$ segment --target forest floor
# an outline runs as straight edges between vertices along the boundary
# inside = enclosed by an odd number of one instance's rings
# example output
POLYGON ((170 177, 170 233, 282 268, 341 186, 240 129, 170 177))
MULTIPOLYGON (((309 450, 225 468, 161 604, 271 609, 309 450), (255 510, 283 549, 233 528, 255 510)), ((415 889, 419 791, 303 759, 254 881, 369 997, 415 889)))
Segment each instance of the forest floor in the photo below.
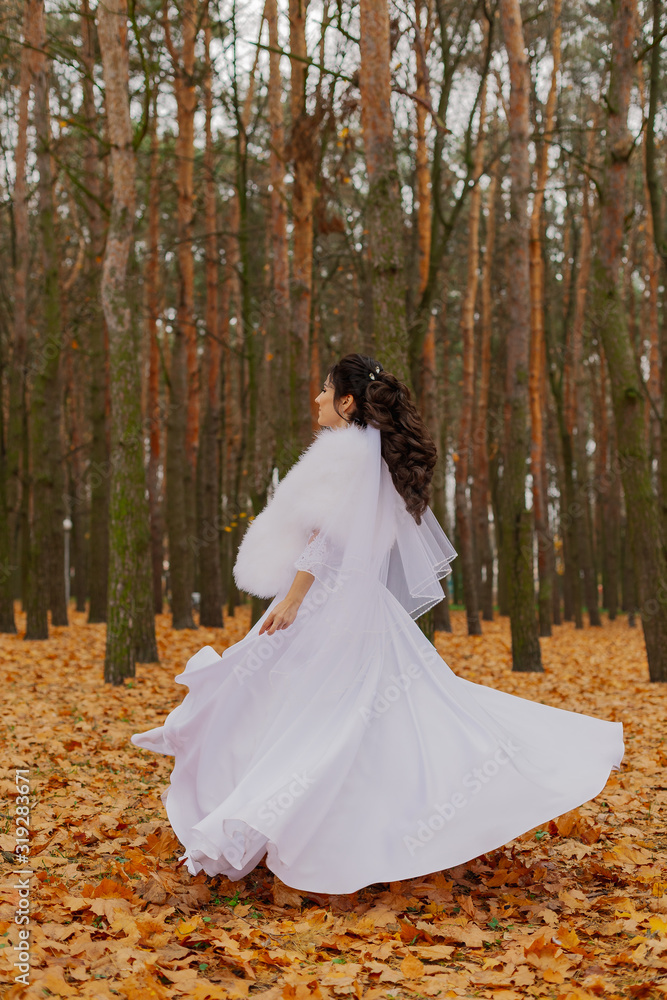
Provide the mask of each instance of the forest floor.
POLYGON ((566 1000, 667 997, 667 685, 650 685, 640 627, 630 628, 625 617, 596 629, 561 625, 542 643, 544 675, 511 673, 509 626, 504 618, 483 625, 483 637, 467 637, 464 612, 453 613, 453 634, 437 633, 437 649, 458 675, 540 702, 624 722, 627 755, 595 801, 463 866, 409 881, 371 886, 349 896, 311 897, 285 887, 262 864, 241 882, 190 876, 177 859, 182 850, 169 825, 159 794, 168 784, 173 759, 135 749, 129 735, 157 726, 186 693, 173 679, 193 653, 208 643, 220 651, 246 633, 249 609, 240 609, 224 630, 171 631, 168 615, 157 617, 160 665, 139 665, 135 679, 118 688, 103 685, 104 625, 86 625, 83 613, 72 613, 70 628, 55 628, 49 641, 25 643, 23 616, 17 615, 19 634, 0 636, 3 692, 0 847, 4 859, 0 894, 0 995, 8 1000, 51 997, 142 1000, 262 997, 306 1000, 323 998, 484 997, 506 1000, 531 996, 566 1000), (29 768, 31 802, 30 955, 30 986, 14 982, 21 896, 14 865, 17 768, 29 768))

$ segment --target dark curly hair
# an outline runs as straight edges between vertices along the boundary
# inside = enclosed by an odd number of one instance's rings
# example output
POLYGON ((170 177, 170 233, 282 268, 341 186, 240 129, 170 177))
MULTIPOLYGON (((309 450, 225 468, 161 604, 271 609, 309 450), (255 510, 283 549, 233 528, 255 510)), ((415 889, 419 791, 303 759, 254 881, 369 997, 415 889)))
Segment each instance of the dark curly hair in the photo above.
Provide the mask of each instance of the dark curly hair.
POLYGON ((354 409, 349 418, 349 422, 377 427, 381 433, 381 453, 386 462, 396 489, 405 502, 407 509, 418 525, 430 499, 432 475, 437 458, 437 449, 419 412, 411 398, 409 388, 370 357, 355 353, 346 355, 330 367, 327 374, 334 388, 334 409, 340 414, 336 404, 344 395, 353 395, 354 409))

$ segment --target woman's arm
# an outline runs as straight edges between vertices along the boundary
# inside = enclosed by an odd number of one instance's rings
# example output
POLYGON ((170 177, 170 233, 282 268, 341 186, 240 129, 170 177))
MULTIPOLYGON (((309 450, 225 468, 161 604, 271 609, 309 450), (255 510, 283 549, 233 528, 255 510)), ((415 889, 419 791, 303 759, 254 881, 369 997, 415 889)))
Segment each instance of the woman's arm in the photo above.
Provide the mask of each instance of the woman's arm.
POLYGON ((260 636, 262 633, 273 634, 277 630, 289 627, 295 619, 300 606, 303 601, 315 578, 313 574, 299 569, 296 574, 293 582, 285 598, 268 614, 259 631, 260 636))

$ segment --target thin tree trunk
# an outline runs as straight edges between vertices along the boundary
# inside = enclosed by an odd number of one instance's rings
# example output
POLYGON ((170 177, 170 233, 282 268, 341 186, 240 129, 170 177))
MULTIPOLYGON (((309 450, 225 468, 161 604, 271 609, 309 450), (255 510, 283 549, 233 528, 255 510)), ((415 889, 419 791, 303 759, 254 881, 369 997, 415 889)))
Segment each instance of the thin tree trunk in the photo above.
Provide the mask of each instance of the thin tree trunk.
POLYGON ((149 429, 149 455, 147 473, 150 519, 153 606, 156 614, 162 614, 163 530, 163 522, 159 478, 161 431, 159 396, 159 354, 158 331, 159 303, 159 237, 160 189, 161 185, 159 143, 157 132, 157 106, 154 98, 150 129, 151 150, 149 174, 148 217, 148 241, 145 280, 146 312, 149 364, 147 395, 147 413, 149 429))
MULTIPOLYGON (((85 506, 76 504, 75 498, 85 493, 83 458, 85 395, 85 373, 79 350, 69 350, 64 358, 66 414, 66 435, 69 439, 69 457, 68 464, 69 480, 66 487, 68 500, 66 514, 71 519, 70 548, 70 574, 74 570, 72 593, 76 600, 76 611, 86 613, 87 584, 85 532, 87 525, 87 510, 85 506)), ((65 286, 63 300, 67 302, 68 290, 65 286)), ((66 316, 64 308, 63 313, 66 323, 66 316)))
POLYGON ((460 328, 461 332, 463 380, 459 429, 458 456, 455 465, 456 475, 455 507, 458 531, 461 547, 460 555, 464 595, 467 617, 468 635, 480 635, 482 631, 480 626, 471 506, 468 497, 468 486, 471 439, 472 440, 475 379, 475 306, 477 297, 479 266, 479 228, 481 201, 481 189, 478 182, 483 169, 485 117, 486 111, 486 85, 481 91, 480 114, 474 163, 473 178, 475 185, 470 196, 470 211, 468 225, 467 270, 466 288, 462 303, 460 328))
MULTIPOLYGON (((440 412, 439 435, 436 441, 438 449, 438 456, 433 479, 434 488, 433 501, 433 512, 446 533, 448 529, 446 494, 446 463, 448 443, 447 436, 449 413, 447 405, 447 391, 449 363, 449 348, 446 319, 446 297, 443 292, 441 309, 438 318, 438 336, 437 341, 441 346, 441 378, 442 392, 439 407, 440 412)), ((449 603, 449 577, 442 582, 444 599, 433 608, 433 631, 452 631, 449 603)))
MULTIPOLYGON (((431 19, 432 6, 416 0, 415 9, 416 28, 415 49, 417 68, 417 100, 415 104, 416 130, 415 180, 417 207, 418 291, 420 298, 428 282, 431 244, 432 206, 430 181, 431 174, 427 144, 427 109, 425 105, 430 97, 427 58, 433 34, 433 27, 431 19), (422 26, 424 8, 426 12, 426 24, 422 26)), ((438 387, 436 353, 436 316, 430 314, 421 353, 420 382, 415 387, 424 421, 434 441, 438 442, 442 435, 443 415, 438 403, 438 387)), ((418 624, 429 640, 433 642, 436 625, 449 624, 448 606, 441 612, 437 606, 419 618, 418 624)), ((444 478, 447 456, 439 454, 433 478, 444 478)), ((448 601, 443 589, 443 604, 448 601)), ((441 511, 444 518, 444 503, 441 511)))
POLYGON ((287 228, 287 203, 285 187, 285 168, 286 160, 280 65, 277 0, 266 0, 266 15, 268 23, 270 52, 268 112, 271 135, 269 168, 271 187, 270 199, 271 269, 273 310, 269 321, 270 355, 270 390, 273 403, 273 433, 275 441, 275 462, 281 476, 287 471, 291 463, 290 432, 290 408, 284 404, 290 393, 290 339, 289 262, 287 228))
POLYGON ((634 72, 634 49, 637 19, 636 0, 615 0, 613 10, 611 70, 607 103, 608 111, 606 142, 607 160, 603 178, 599 254, 594 266, 596 286, 596 324, 603 343, 609 368, 619 458, 621 462, 628 524, 628 543, 632 556, 651 681, 667 681, 667 572, 662 525, 652 486, 645 441, 642 392, 619 290, 619 272, 627 191, 628 163, 634 144, 627 122, 630 94, 634 72))
MULTIPOLYGON (((16 631, 13 608, 13 599, 18 578, 20 536, 22 520, 22 511, 27 512, 28 488, 28 470, 22 467, 22 459, 26 426, 26 405, 27 320, 28 308, 27 297, 29 258, 29 231, 26 170, 28 127, 28 111, 32 73, 32 41, 34 32, 35 0, 26 0, 23 13, 23 44, 20 63, 17 138, 14 153, 15 180, 12 207, 15 238, 14 284, 14 340, 9 376, 9 400, 6 456, 4 460, 5 496, 6 507, 0 528, 0 547, 5 555, 0 560, 0 631, 12 633, 16 631)), ((21 588, 25 599, 25 580, 21 579, 21 588)))
MULTIPOLYGON (((585 177, 583 191, 582 232, 579 253, 580 264, 575 283, 574 311, 571 334, 571 366, 567 369, 569 376, 567 383, 566 432, 569 438, 577 475, 578 498, 577 507, 580 512, 576 518, 574 528, 577 534, 576 555, 577 586, 579 586, 579 569, 583 574, 584 598, 591 626, 601 626, 598 604, 597 580, 592 547, 590 504, 584 487, 587 477, 586 467, 587 463, 585 440, 587 433, 581 396, 581 359, 583 351, 583 335, 591 262, 591 216, 589 198, 589 182, 585 177)), ((587 145, 587 155, 592 158, 593 152, 592 135, 587 145)))
POLYGON ((538 599, 539 635, 546 636, 551 634, 552 580, 548 572, 548 551, 550 543, 543 477, 544 449, 543 421, 545 402, 543 390, 543 374, 545 362, 544 325, 544 266, 542 254, 542 221, 545 191, 548 173, 548 158, 557 100, 557 87, 561 48, 561 30, 560 17, 562 0, 554 0, 552 11, 553 36, 552 41, 552 73, 550 89, 544 113, 544 126, 539 150, 535 191, 530 222, 530 290, 531 324, 529 384, 531 423, 531 467, 534 528, 537 539, 537 553, 539 586, 538 599))
MULTIPOLYGON (((233 567, 240 538, 237 520, 240 509, 241 473, 245 443, 243 435, 242 408, 243 391, 242 308, 238 276, 239 264, 238 241, 232 234, 225 241, 226 278, 223 288, 228 299, 227 313, 234 312, 223 333, 223 355, 225 426, 224 444, 225 450, 224 475, 225 515, 225 536, 224 582, 227 595, 227 614, 232 617, 241 598, 233 576, 233 567)), ((238 198, 231 198, 227 222, 223 228, 231 234, 239 233, 239 207, 238 198)))
POLYGON ((408 359, 403 258, 403 217, 393 134, 393 120, 391 108, 390 41, 389 9, 386 0, 360 0, 360 43, 361 61, 360 72, 361 114, 368 179, 366 214, 372 273, 373 315, 373 328, 375 351, 384 368, 409 384, 411 380, 408 359))
POLYGON ((210 22, 207 16, 205 31, 206 74, 204 80, 205 140, 204 168, 205 172, 206 282, 206 336, 202 369, 202 383, 205 394, 203 399, 198 468, 198 530, 200 577, 200 625, 223 628, 222 599, 222 584, 219 537, 220 495, 220 479, 218 439, 220 424, 220 370, 221 352, 218 293, 219 263, 215 163, 212 130, 212 117, 213 103, 211 73, 211 35, 210 22))
POLYGON ((194 204, 193 176, 194 160, 194 117, 197 101, 194 80, 194 69, 197 16, 195 0, 185 0, 181 20, 182 50, 177 51, 172 40, 167 10, 164 16, 165 39, 170 53, 174 77, 174 90, 177 107, 178 133, 176 145, 177 167, 177 252, 179 279, 179 292, 176 322, 174 328, 169 384, 170 392, 170 411, 167 424, 166 515, 169 545, 172 627, 176 629, 196 628, 192 613, 192 593, 194 585, 194 553, 189 540, 196 537, 195 470, 199 394, 196 349, 196 329, 194 311, 194 283, 193 234, 194 204))
POLYGON ((45 52, 46 40, 44 0, 37 0, 36 11, 34 69, 34 115, 37 149, 39 215, 44 277, 43 300, 44 323, 42 340, 34 363, 30 411, 31 476, 32 486, 32 524, 30 554, 30 581, 27 614, 26 639, 48 638, 47 607, 51 608, 53 625, 67 625, 67 609, 65 605, 64 569, 63 506, 64 484, 61 436, 61 388, 60 365, 62 342, 60 307, 59 262, 55 233, 50 138, 49 93, 49 69, 45 52))
POLYGON ((90 491, 89 596, 88 623, 106 622, 109 567, 109 526, 110 440, 109 436, 110 408, 108 372, 108 335, 99 296, 101 269, 105 240, 105 226, 101 210, 102 185, 100 181, 98 139, 96 133, 98 117, 94 99, 96 46, 95 22, 88 0, 82 0, 81 14, 82 58, 84 72, 82 76, 83 108, 86 128, 84 163, 85 186, 90 195, 84 197, 91 232, 87 266, 92 314, 91 322, 87 326, 87 347, 90 359, 88 411, 91 438, 88 486, 90 491))
POLYGON ((473 474, 471 488, 471 501, 477 562, 479 596, 484 620, 493 621, 493 557, 490 535, 489 514, 490 498, 487 424, 491 370, 492 299, 492 269, 495 246, 496 214, 496 200, 498 188, 498 168, 496 163, 492 169, 487 196, 487 207, 485 249, 482 265, 481 286, 481 322, 480 375, 478 401, 474 411, 473 450, 473 474))
MULTIPOLYGON (((646 181, 650 198, 652 235, 661 263, 661 284, 667 289, 667 231, 663 214, 663 179, 658 171, 655 132, 656 116, 662 104, 664 90, 663 71, 661 64, 662 16, 662 0, 652 0, 653 26, 653 43, 650 55, 650 80, 649 103, 646 128, 645 159, 646 181)), ((662 386, 659 463, 658 485, 661 508, 660 513, 663 535, 667 539, 667 328, 665 299, 663 294, 663 324, 661 350, 662 386)))
MULTIPOLYGON (((618 611, 622 558, 622 495, 620 469, 613 418, 609 424, 608 443, 611 486, 603 511, 605 527, 605 549, 607 554, 608 592, 608 607, 610 620, 614 620, 618 611)), ((607 389, 606 360, 601 349, 601 387, 605 424, 607 424, 607 389)))
POLYGON ((310 0, 289 0, 291 84, 290 96, 291 110, 290 152, 293 172, 292 199, 293 240, 291 322, 291 369, 293 434, 295 446, 305 446, 311 438, 309 391, 310 368, 309 355, 312 300, 313 218, 315 192, 313 135, 314 123, 306 111, 306 81, 308 68, 306 38, 306 17, 310 0))
MULTIPOLYGON (((648 183, 646 179, 646 142, 643 147, 645 169, 644 178, 644 200, 646 208, 644 238, 646 284, 648 292, 647 311, 644 336, 649 342, 649 372, 644 417, 647 436, 647 445, 650 467, 652 473, 654 459, 659 462, 660 454, 660 425, 659 410, 662 394, 660 361, 659 312, 658 304, 661 262, 656 250, 653 220, 648 183)), ((644 105, 643 84, 640 88, 642 106, 644 105)), ((640 65, 640 82, 644 83, 640 65)))
POLYGON ((129 61, 127 47, 127 0, 108 0, 97 11, 98 35, 102 59, 113 185, 112 209, 103 265, 101 295, 109 336, 112 462, 110 497, 110 546, 109 601, 104 676, 106 682, 118 685, 135 673, 135 658, 141 653, 145 659, 147 643, 145 605, 151 610, 149 622, 153 622, 149 566, 148 505, 145 497, 146 483, 143 464, 143 436, 141 414, 141 375, 136 360, 138 353, 138 337, 128 299, 127 267, 133 236, 136 198, 135 185, 135 159, 129 109, 129 61))
POLYGON ((527 200, 530 186, 529 135, 529 76, 527 54, 524 42, 519 0, 500 0, 501 23, 509 62, 511 87, 509 124, 511 148, 510 172, 511 184, 510 256, 513 261, 513 278, 509 285, 508 304, 510 331, 507 342, 507 356, 503 469, 503 537, 506 548, 506 566, 512 640, 513 671, 543 671, 538 633, 533 578, 533 536, 531 518, 525 507, 525 465, 529 450, 527 427, 529 412, 528 387, 530 325, 530 297, 529 226, 527 200))

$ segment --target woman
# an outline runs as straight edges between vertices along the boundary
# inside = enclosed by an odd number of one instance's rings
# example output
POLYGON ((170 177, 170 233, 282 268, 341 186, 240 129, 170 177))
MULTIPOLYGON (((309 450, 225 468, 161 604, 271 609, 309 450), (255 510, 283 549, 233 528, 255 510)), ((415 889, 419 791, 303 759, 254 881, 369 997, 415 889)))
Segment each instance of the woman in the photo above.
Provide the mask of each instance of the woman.
POLYGON ((311 892, 348 893, 368 884, 412 878, 465 862, 597 796, 623 757, 622 725, 534 703, 456 677, 413 620, 443 598, 439 580, 449 573, 455 552, 427 504, 437 452, 404 385, 371 358, 352 353, 331 367, 318 401, 321 430, 245 533, 234 569, 237 584, 247 592, 274 599, 258 624, 219 657, 208 645, 191 658, 177 680, 190 688, 182 703, 169 714, 163 726, 132 737, 134 745, 175 757, 171 783, 162 797, 189 871, 240 879, 266 855, 266 865, 289 886, 311 892))

